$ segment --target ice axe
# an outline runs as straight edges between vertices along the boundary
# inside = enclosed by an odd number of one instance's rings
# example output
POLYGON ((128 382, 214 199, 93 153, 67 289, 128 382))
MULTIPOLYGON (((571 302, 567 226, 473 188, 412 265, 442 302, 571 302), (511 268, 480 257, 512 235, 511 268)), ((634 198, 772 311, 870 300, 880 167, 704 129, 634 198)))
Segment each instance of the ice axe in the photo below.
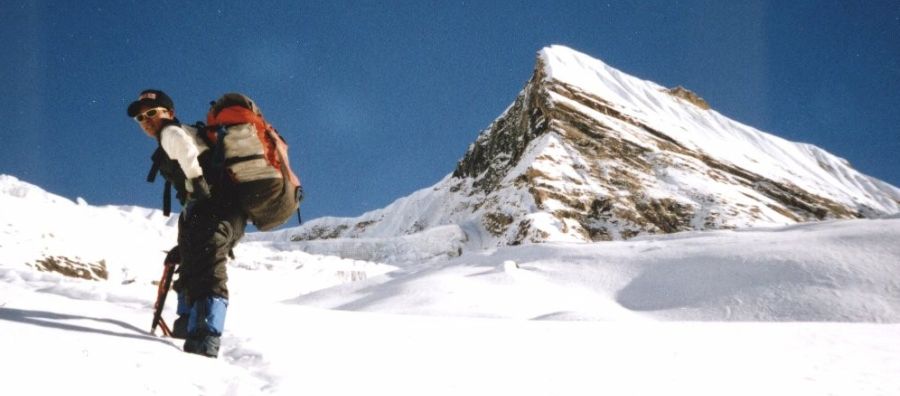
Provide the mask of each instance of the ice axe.
POLYGON ((162 313, 167 295, 171 287, 174 270, 176 263, 172 263, 167 260, 164 263, 164 270, 158 285, 158 290, 157 299, 154 305, 154 315, 152 325, 150 331, 150 335, 155 335, 155 332, 158 325, 161 328, 163 336, 168 337, 172 336, 171 330, 162 317, 162 313))

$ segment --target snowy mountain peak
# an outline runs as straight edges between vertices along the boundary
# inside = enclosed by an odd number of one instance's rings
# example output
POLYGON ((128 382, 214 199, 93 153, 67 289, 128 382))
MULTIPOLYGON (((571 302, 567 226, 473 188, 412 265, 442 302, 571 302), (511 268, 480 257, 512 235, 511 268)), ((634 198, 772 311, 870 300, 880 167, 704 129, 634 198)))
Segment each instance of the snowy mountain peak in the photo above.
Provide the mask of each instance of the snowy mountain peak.
POLYGON ((812 145, 791 142, 739 123, 716 112, 700 96, 680 86, 671 89, 628 75, 592 57, 556 44, 539 51, 533 75, 510 107, 476 138, 452 174, 434 186, 355 219, 329 219, 292 232, 295 239, 317 239, 324 235, 357 237, 392 236, 414 233, 432 227, 451 224, 464 228, 466 236, 482 246, 548 241, 590 241, 625 239, 644 234, 781 225, 824 219, 876 217, 900 211, 900 189, 855 171, 848 162, 812 145))

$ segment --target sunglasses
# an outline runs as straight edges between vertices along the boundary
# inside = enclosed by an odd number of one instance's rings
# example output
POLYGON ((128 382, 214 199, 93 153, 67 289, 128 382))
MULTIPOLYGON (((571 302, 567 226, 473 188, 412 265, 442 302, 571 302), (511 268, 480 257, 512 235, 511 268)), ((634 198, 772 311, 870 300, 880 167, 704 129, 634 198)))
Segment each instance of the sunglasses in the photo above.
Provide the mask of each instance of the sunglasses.
POLYGON ((150 109, 133 117, 137 122, 142 122, 147 119, 155 118, 159 113, 163 111, 167 111, 167 109, 160 107, 150 109))

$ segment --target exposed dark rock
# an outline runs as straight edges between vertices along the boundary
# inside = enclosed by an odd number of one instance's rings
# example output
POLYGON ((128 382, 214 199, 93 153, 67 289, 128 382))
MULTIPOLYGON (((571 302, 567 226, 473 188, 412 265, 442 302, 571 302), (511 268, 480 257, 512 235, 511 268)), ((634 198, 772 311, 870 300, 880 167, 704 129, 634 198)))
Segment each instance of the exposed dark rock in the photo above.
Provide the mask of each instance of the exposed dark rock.
POLYGON ((677 87, 667 90, 666 92, 674 96, 685 100, 705 110, 709 110, 710 106, 705 100, 695 93, 681 86, 675 86, 677 87))
POLYGON ((317 225, 309 229, 305 229, 304 231, 291 236, 291 241, 317 240, 324 239, 334 239, 342 236, 342 233, 350 227, 344 224, 341 224, 333 227, 321 225, 317 225))
MULTIPOLYGON (((509 110, 478 138, 458 165, 453 177, 474 179, 474 186, 487 194, 501 187, 499 183, 518 162, 531 141, 545 133, 556 133, 588 163, 596 164, 603 160, 621 164, 616 170, 580 166, 579 170, 600 181, 614 195, 605 197, 594 197, 574 188, 570 191, 558 188, 559 182, 530 166, 514 183, 530 192, 539 208, 546 208, 546 202, 555 201, 567 208, 553 213, 557 218, 574 220, 580 224, 586 240, 605 240, 611 238, 609 220, 618 219, 617 227, 624 227, 620 237, 626 238, 643 233, 669 233, 692 229, 696 212, 695 206, 668 198, 646 197, 643 178, 656 178, 658 170, 673 166, 674 162, 669 155, 658 155, 662 152, 693 160, 694 166, 683 160, 678 165, 705 172, 709 177, 721 182, 746 186, 783 205, 768 205, 786 217, 800 221, 833 218, 858 217, 857 213, 837 203, 783 183, 777 182, 687 148, 665 133, 621 112, 612 104, 577 87, 545 78, 542 64, 539 59, 534 75, 509 110), (578 106, 583 106, 646 132, 653 146, 643 146, 621 137, 614 127, 584 113, 578 106), (553 101, 551 93, 565 97, 569 101, 553 101)), ((717 228, 717 217, 746 213, 750 216, 760 216, 760 208, 708 212, 698 221, 706 228, 717 228)), ((499 218, 493 212, 484 216, 482 222, 488 231, 498 237, 515 219, 499 218)), ((705 109, 710 108, 703 99, 682 87, 677 87, 667 92, 705 109)), ((530 222, 520 222, 517 237, 509 243, 516 244, 528 240, 530 222)), ((583 183, 579 180, 563 180, 575 188, 583 183)))
POLYGON ((63 275, 69 277, 91 280, 104 280, 108 279, 108 271, 106 265, 105 260, 101 260, 95 263, 87 262, 82 262, 80 258, 76 257, 75 259, 63 256, 52 256, 42 258, 37 260, 31 265, 41 272, 55 272, 63 275))
POLYGON ((486 230, 495 236, 499 236, 505 233, 509 226, 515 219, 510 215, 505 213, 492 212, 485 215, 482 220, 482 223, 486 230))
POLYGON ((488 193, 494 190, 499 182, 512 167, 516 165, 530 142, 536 137, 548 131, 544 115, 544 103, 539 102, 547 96, 538 92, 542 89, 543 67, 539 65, 535 73, 525 88, 505 114, 493 123, 489 129, 483 132, 469 148, 466 154, 458 163, 453 176, 459 178, 475 178, 474 187, 488 193))
POLYGON ((694 215, 692 207, 667 198, 661 199, 651 199, 642 202, 638 202, 635 206, 637 210, 648 222, 656 227, 663 233, 672 233, 691 229, 690 222, 694 215))

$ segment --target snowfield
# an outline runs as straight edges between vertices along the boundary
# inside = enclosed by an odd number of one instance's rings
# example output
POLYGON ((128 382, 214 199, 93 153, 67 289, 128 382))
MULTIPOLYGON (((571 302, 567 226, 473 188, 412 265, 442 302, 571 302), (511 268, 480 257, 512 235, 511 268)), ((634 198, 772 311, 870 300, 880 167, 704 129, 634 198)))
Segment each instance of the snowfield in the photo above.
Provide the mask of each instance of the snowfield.
MULTIPOLYGON (((162 258, 176 236, 170 221, 154 210, 129 207, 97 207, 59 197, 10 176, 0 176, 0 367, 3 395, 91 394, 96 395, 328 395, 367 394, 412 395, 599 395, 898 395, 900 389, 900 217, 815 223, 778 228, 686 233, 601 243, 552 243, 485 249, 462 228, 449 226, 400 237, 291 242, 290 231, 248 234, 229 267, 232 296, 219 360, 181 353, 180 342, 148 334, 162 258), (36 263, 48 257, 66 257, 78 263, 104 263, 107 279, 87 280, 38 270, 36 263)), ((166 319, 174 320, 174 293, 166 304, 166 319)))

